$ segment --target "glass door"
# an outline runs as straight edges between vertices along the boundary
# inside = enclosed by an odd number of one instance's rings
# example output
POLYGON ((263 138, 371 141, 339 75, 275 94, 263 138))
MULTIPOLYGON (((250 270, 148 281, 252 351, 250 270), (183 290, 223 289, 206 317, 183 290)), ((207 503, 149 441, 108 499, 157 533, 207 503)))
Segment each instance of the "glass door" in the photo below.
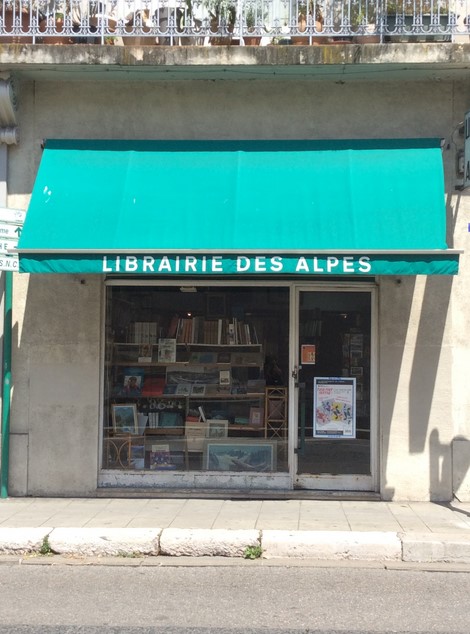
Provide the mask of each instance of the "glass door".
POLYGON ((337 490, 375 490, 375 437, 376 433, 373 402, 374 370, 372 350, 373 342, 373 289, 363 287, 359 290, 297 290, 297 348, 294 375, 297 397, 296 486, 302 488, 337 490))

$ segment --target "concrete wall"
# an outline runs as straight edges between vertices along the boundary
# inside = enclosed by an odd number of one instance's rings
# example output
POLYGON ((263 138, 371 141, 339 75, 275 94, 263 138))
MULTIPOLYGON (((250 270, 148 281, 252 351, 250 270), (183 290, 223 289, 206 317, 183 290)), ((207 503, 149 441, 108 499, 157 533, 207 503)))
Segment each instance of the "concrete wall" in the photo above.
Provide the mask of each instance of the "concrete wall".
MULTIPOLYGON (((448 141, 443 150, 448 193, 449 246, 468 249, 469 206, 465 195, 455 192, 455 147, 464 141, 453 133, 469 103, 469 89, 456 82, 388 82, 385 72, 375 83, 344 82, 333 75, 330 81, 269 80, 253 81, 181 81, 21 82, 19 88, 21 144, 10 150, 9 205, 22 207, 29 196, 40 157, 40 144, 43 138, 98 138, 237 139, 442 137, 448 141)), ((465 254, 459 277, 380 279, 379 338, 380 492, 385 499, 448 500, 457 486, 462 495, 470 495, 467 455, 470 432, 468 373, 470 366, 468 277, 470 268, 465 254)), ((99 416, 99 359, 102 289, 100 279, 65 276, 15 276, 15 339, 11 492, 18 495, 91 494, 96 487, 99 416)), ((79 197, 81 184, 73 183, 79 197)))

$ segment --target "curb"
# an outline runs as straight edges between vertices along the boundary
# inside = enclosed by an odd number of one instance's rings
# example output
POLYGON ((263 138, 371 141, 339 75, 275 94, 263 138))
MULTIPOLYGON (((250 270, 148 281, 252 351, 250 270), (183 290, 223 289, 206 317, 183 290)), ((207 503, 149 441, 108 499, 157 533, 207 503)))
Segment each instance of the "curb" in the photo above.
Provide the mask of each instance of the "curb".
POLYGON ((278 558, 297 557, 314 559, 379 561, 400 560, 402 552, 402 545, 397 533, 389 532, 312 531, 291 531, 265 530, 262 537, 263 557, 270 558, 278 558))
POLYGON ((171 556, 211 556, 244 557, 247 550, 262 546, 260 531, 256 530, 199 529, 174 529, 170 528, 162 531, 160 542, 160 554, 171 556))
POLYGON ((403 534, 401 538, 403 550, 402 559, 405 562, 455 563, 466 564, 470 563, 470 535, 466 535, 451 533, 437 533, 429 534, 414 533, 410 534, 403 534))
POLYGON ((171 557, 185 557, 262 558, 266 560, 280 560, 351 561, 432 564, 470 564, 470 535, 459 533, 432 534, 428 533, 403 533, 368 531, 314 531, 258 530, 147 528, 54 528, 50 527, 28 528, 0 528, 0 555, 21 555, 48 554, 83 557, 155 557, 160 555, 171 557))
POLYGON ((26 528, 6 528, 0 527, 0 554, 20 554, 39 553, 43 546, 47 537, 53 529, 52 527, 26 528))
POLYGON ((159 540, 162 529, 122 528, 56 528, 49 535, 49 543, 51 552, 62 555, 95 556, 120 556, 159 555, 159 540))

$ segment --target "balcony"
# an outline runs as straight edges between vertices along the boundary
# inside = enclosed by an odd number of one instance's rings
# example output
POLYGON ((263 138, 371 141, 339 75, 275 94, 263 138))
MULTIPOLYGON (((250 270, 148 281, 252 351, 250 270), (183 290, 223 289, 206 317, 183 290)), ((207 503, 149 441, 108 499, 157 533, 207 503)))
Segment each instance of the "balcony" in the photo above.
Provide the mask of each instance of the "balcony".
POLYGON ((112 0, 106 1, 86 0, 7 0, 1 3, 0 22, 0 44, 93 44, 115 46, 152 46, 161 45, 173 47, 230 45, 244 46, 360 44, 467 42, 469 38, 470 4, 467 0, 416 1, 410 0, 276 0, 112 0))

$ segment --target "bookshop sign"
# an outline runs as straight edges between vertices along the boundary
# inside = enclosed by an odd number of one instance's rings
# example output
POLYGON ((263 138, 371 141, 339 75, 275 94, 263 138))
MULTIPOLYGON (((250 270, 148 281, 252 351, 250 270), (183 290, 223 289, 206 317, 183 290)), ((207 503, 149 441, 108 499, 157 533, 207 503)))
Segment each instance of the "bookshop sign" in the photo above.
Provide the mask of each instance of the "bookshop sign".
POLYGON ((180 254, 142 253, 131 254, 75 253, 20 253, 20 272, 39 273, 54 273, 115 274, 173 276, 198 275, 207 276, 230 275, 363 275, 371 276, 380 275, 456 274, 458 270, 458 254, 450 251, 429 252, 318 254, 245 254, 241 255, 225 254, 180 254))

